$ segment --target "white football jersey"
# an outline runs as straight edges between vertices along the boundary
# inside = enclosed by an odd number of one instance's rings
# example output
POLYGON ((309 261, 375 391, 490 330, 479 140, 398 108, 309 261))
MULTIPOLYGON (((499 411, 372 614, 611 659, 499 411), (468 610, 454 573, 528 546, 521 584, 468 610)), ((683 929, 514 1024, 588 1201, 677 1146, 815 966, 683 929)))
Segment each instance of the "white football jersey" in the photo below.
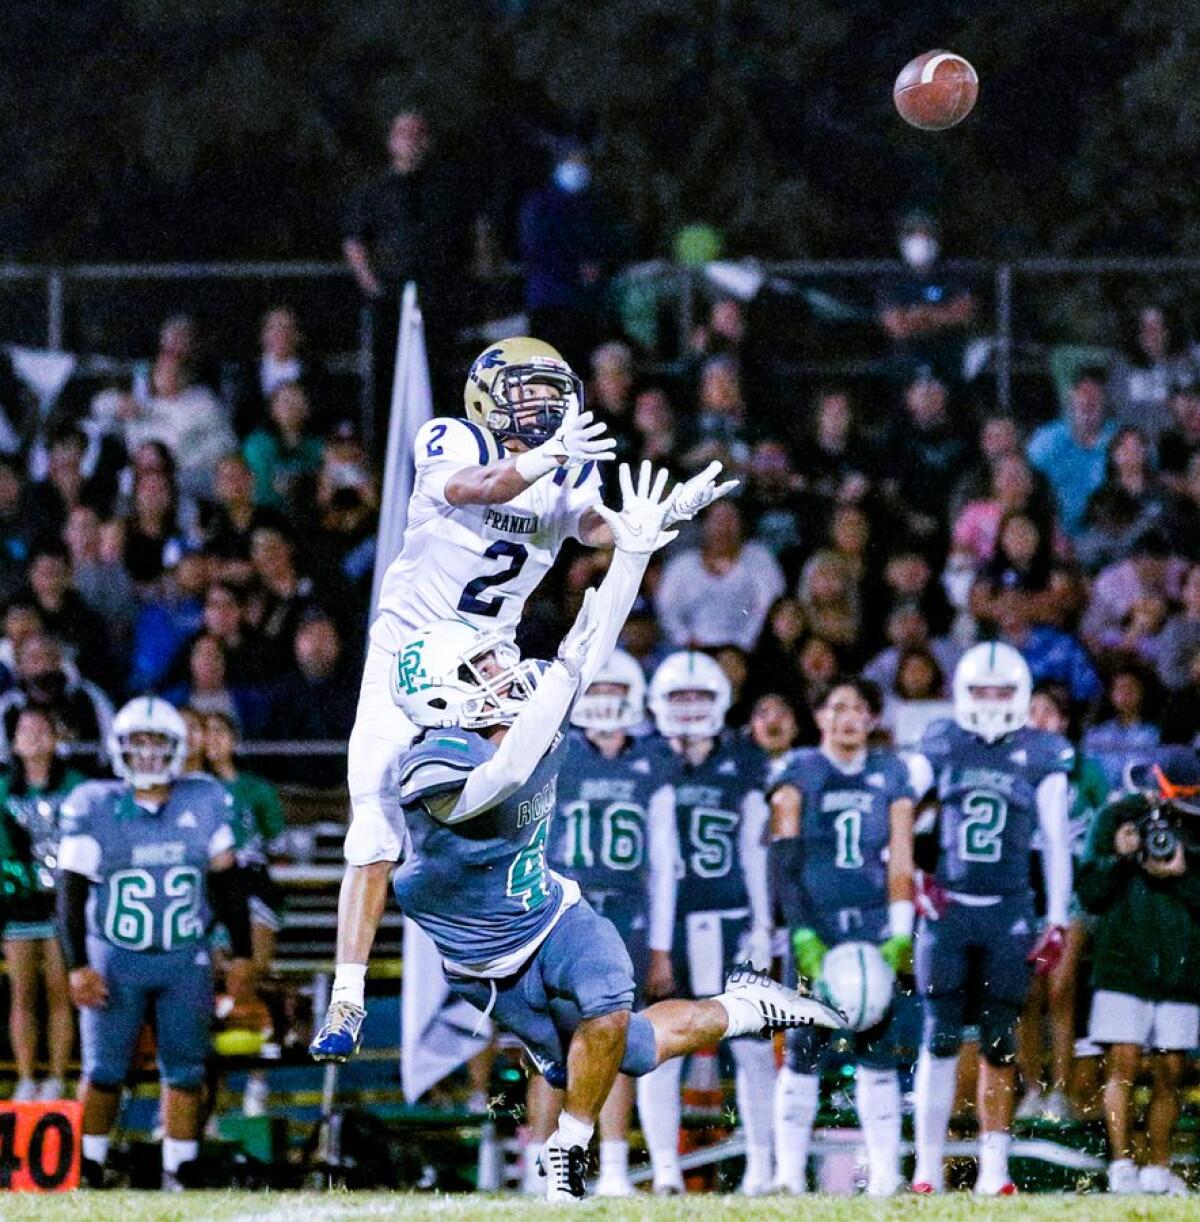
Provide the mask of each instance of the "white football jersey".
POLYGON ((544 476, 507 504, 452 507, 445 499, 445 486, 455 471, 496 461, 496 443, 475 424, 461 418, 441 418, 423 424, 414 442, 415 480, 401 552, 385 573, 371 639, 391 651, 411 632, 433 620, 460 618, 483 630, 498 630, 512 638, 526 601, 551 566, 566 538, 578 539, 582 514, 601 499, 601 477, 594 463, 544 476))

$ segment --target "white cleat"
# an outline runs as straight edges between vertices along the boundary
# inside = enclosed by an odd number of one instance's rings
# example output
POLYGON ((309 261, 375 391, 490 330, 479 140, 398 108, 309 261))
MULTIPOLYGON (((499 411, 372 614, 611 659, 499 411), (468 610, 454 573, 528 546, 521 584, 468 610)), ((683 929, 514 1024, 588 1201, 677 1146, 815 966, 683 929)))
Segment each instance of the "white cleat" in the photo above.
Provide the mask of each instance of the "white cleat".
POLYGON ((1185 1182, 1166 1167, 1158 1165, 1148 1165, 1141 1168, 1138 1174, 1138 1183, 1140 1191, 1145 1194, 1179 1196, 1188 1195, 1189 1190, 1185 1182))
POLYGON ((558 1133, 554 1133, 547 1140, 539 1156, 539 1166, 547 1181, 545 1199, 553 1203, 579 1203, 586 1200, 586 1182, 588 1162, 588 1151, 582 1146, 564 1147, 559 1140, 558 1133))
POLYGON ((595 1196, 602 1198, 629 1198, 635 1195, 634 1187, 625 1176, 614 1175, 609 1177, 601 1176, 597 1182, 595 1196))
POLYGON ((746 999, 754 1005, 763 1020, 763 1032, 785 1030, 814 1025, 839 1031, 846 1026, 846 1020, 840 1011, 808 992, 784 986, 747 962, 735 966, 725 982, 725 993, 746 999))
POLYGON ((10 1098, 10 1102, 31 1102, 38 1100, 38 1084, 36 1080, 29 1078, 18 1079, 10 1098))
POLYGON ((772 1191, 772 1184, 770 1180, 743 1178, 738 1190, 739 1195, 746 1197, 757 1197, 769 1195, 772 1191))
POLYGON ((681 1177, 654 1179, 652 1191, 655 1196, 669 1196, 684 1195, 685 1188, 681 1177))
POLYGON ((1130 1195, 1137 1194, 1142 1190, 1139 1179, 1138 1168, 1132 1160, 1127 1159, 1113 1160, 1109 1165, 1108 1174, 1108 1192, 1117 1195, 1130 1195))
POLYGON ((870 1198, 885 1198, 895 1196, 901 1191, 904 1185, 900 1176, 894 1173, 868 1177, 865 1193, 870 1198))

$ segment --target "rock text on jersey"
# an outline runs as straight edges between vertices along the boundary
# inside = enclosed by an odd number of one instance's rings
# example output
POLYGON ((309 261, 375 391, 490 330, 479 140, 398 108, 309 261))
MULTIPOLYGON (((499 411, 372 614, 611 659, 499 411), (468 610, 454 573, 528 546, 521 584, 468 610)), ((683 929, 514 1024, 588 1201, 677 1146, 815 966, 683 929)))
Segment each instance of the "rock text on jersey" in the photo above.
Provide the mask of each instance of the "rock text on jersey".
POLYGON ((182 842, 168 842, 159 844, 139 845, 132 847, 132 865, 137 866, 166 866, 180 864, 186 860, 186 845, 182 842))
POLYGON ((1009 772, 983 768, 965 768, 958 777, 958 783, 964 787, 997 790, 1007 795, 1012 794, 1018 778, 1009 772))
POLYGON ((867 814, 872 810, 874 795, 868 792, 849 790, 847 791, 836 791, 823 794, 821 802, 821 812, 837 812, 849 809, 854 809, 867 814))
POLYGON ((554 775, 532 798, 519 803, 517 813, 517 827, 521 828, 554 814, 558 776, 554 775))
POLYGON ((517 511, 488 508, 485 513, 483 523, 484 527, 503 533, 526 536, 535 534, 539 526, 538 515, 522 513, 517 511))
POLYGON ((676 792, 677 803, 682 806, 721 807, 723 800, 723 791, 717 787, 694 784, 678 785, 676 792))
POLYGON ((630 779, 605 778, 607 779, 588 779, 583 781, 580 787, 579 797, 581 801, 613 801, 632 802, 635 797, 636 782, 630 779))

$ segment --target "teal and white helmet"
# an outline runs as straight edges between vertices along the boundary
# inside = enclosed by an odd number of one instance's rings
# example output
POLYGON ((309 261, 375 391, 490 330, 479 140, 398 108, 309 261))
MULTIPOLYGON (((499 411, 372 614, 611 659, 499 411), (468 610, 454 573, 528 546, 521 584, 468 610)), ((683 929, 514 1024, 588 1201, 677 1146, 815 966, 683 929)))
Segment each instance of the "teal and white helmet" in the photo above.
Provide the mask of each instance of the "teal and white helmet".
POLYGON ((157 696, 143 696, 130 701, 120 709, 114 717, 108 739, 108 751, 114 773, 138 791, 172 783, 181 773, 187 756, 188 734, 186 723, 173 705, 157 696))
POLYGON ((648 704, 659 733, 668 738, 711 738, 721 733, 731 701, 731 688, 728 679, 716 661, 708 655, 694 651, 682 651, 670 655, 659 665, 650 682, 648 704))
POLYGON ((632 728, 640 723, 645 716, 646 694, 646 681, 640 666, 632 656, 623 650, 616 649, 595 675, 588 687, 577 699, 571 713, 571 724, 580 728, 606 732, 632 728))
POLYGON ((535 662, 522 660, 515 644, 498 632, 481 632, 462 620, 434 621, 415 633, 395 652, 390 674, 390 689, 393 702, 418 726, 433 728, 457 727, 472 729, 512 722, 534 691, 540 674, 535 662))
POLYGON ((1028 719, 1032 690, 1030 669, 1022 656, 1014 647, 1002 642, 986 642, 974 646, 963 655, 956 668, 953 681, 954 718, 961 728, 992 742, 1025 726, 1028 719))

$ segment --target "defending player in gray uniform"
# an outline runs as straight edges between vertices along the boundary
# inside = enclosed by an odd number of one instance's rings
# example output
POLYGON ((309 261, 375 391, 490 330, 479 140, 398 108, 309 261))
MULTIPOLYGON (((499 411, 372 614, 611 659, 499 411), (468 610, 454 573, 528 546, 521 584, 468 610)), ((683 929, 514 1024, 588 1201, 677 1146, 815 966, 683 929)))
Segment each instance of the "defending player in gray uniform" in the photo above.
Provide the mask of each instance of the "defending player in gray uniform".
MULTIPOLYGON (((659 930, 676 886, 674 828, 669 818, 648 819, 649 800, 660 783, 643 740, 629 734, 645 717, 646 682, 639 665, 629 654, 617 649, 575 703, 570 719, 573 727, 558 788, 559 811, 550 834, 550 867, 575 880, 591 907, 614 924, 632 961, 639 1005, 646 1004, 641 988, 646 979, 651 945, 670 945, 670 930, 659 930)), ((599 1116, 600 1172, 596 1190, 599 1196, 628 1197, 634 1192, 628 1177, 628 1134, 634 1098, 633 1080, 620 1074, 599 1116)), ((525 1149, 526 1189, 541 1188, 536 1176, 536 1153, 553 1128, 561 1101, 540 1075, 530 1080, 527 1096, 527 1123, 536 1139, 525 1149)))
POLYGON ((815 1022, 837 1024, 841 1019, 829 1006, 769 980, 748 968, 732 972, 719 998, 665 1002, 631 1016, 635 987, 630 958, 614 927, 582 898, 578 884, 547 869, 546 856, 566 738, 563 727, 579 689, 586 688, 612 649, 652 553, 674 536, 661 530, 670 499, 663 498, 665 471, 655 480, 644 463, 636 493, 627 468, 622 467, 623 512, 602 511, 613 530, 617 551, 599 592, 589 594, 555 661, 544 668, 518 658, 514 646, 462 623, 442 620, 415 634, 398 653, 392 689, 400 709, 426 732, 400 762, 400 792, 413 847, 394 877, 398 903, 438 945, 449 987, 522 1039, 536 1067, 565 1092, 560 1122, 541 1153, 549 1201, 583 1200, 588 1148, 598 1115, 619 1071, 638 1077, 662 1062, 724 1038, 815 1022))
POLYGON ((87 782, 74 790, 62 807, 63 835, 59 851, 58 922, 74 1000, 81 1012, 84 1171, 88 1182, 99 1186, 121 1089, 130 1067, 140 1029, 153 1007, 163 1094, 163 1187, 178 1188, 180 1167, 198 1156, 200 1101, 213 1007, 212 969, 206 942, 211 917, 227 926, 235 956, 228 979, 230 993, 243 998, 252 988, 248 905, 233 853, 232 800, 218 782, 197 775, 180 779, 187 747, 187 729, 179 713, 161 698, 145 697, 130 702, 114 718, 108 749, 119 782, 87 782))
MULTIPOLYGON (((652 819, 661 805, 676 829, 679 885, 670 953, 654 949, 649 984, 653 996, 702 996, 717 987, 723 973, 744 957, 762 969, 770 966, 772 933, 765 841, 768 812, 762 789, 767 769, 766 757, 752 743, 723 732, 731 695, 728 679, 712 657, 691 651, 672 654, 659 666, 651 680, 649 705, 661 737, 657 759, 669 781, 651 802, 652 819)), ((742 1192, 750 1196, 769 1191, 771 1185, 773 1050, 759 1041, 740 1040, 729 1046, 735 1065, 737 1113, 748 1143, 742 1192)), ((654 1191, 667 1193, 683 1191, 678 1155, 681 1063, 674 1060, 638 1083, 639 1110, 654 1168, 654 1191)))
POLYGON ((954 678, 954 721, 933 722, 910 764, 915 792, 932 793, 940 805, 937 866, 932 882, 920 894, 921 917, 916 938, 916 974, 924 1010, 924 1030, 915 1083, 916 1167, 912 1190, 926 1194, 942 1190, 945 1136, 953 1102, 970 970, 979 971, 974 994, 980 998, 979 1171, 974 1191, 984 1195, 1007 1195, 1015 1191, 1007 1172, 1015 1072, 1015 1027, 1027 996, 1032 971, 1049 972, 1061 954, 1072 882, 1067 779, 1075 754, 1065 738, 1026 726, 1032 690, 1029 668, 1017 650, 1000 642, 973 646, 958 663, 954 678), (1036 830, 1042 833, 1047 916, 1044 930, 1038 934, 1030 880, 1032 841, 1036 830))
MULTIPOLYGON (((821 737, 820 747, 795 751, 770 791, 773 871, 798 973, 819 980, 850 1018, 857 1063, 855 1100, 868 1157, 868 1196, 891 1196, 900 1186, 901 1104, 891 1003, 896 971, 911 971, 913 922, 913 797, 906 766, 892 752, 867 748, 868 737, 880 709, 879 690, 868 681, 852 678, 835 682, 813 706, 821 737)), ((828 1042, 825 1033, 813 1029, 788 1032, 786 1061, 776 1081, 775 1108, 776 1185, 786 1192, 806 1193, 808 1152, 819 1102, 820 1064, 828 1042)))

